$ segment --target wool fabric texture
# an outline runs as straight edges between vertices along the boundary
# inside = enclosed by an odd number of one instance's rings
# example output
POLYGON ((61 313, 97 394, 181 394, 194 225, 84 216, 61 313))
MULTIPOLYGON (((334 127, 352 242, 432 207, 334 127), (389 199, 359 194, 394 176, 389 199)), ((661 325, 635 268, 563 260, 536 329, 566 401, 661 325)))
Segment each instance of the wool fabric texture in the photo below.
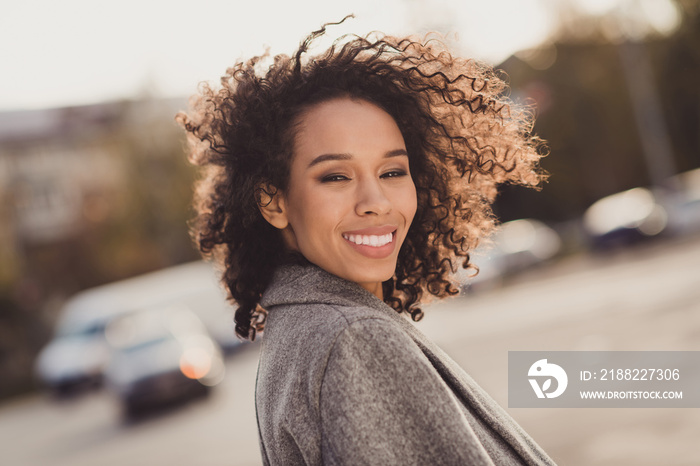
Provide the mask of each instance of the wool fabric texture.
POLYGON ((555 464, 527 433, 450 358, 402 315, 358 285, 333 275, 313 264, 280 266, 260 303, 268 312, 262 343, 256 386, 256 409, 262 458, 265 465, 546 465, 555 464))

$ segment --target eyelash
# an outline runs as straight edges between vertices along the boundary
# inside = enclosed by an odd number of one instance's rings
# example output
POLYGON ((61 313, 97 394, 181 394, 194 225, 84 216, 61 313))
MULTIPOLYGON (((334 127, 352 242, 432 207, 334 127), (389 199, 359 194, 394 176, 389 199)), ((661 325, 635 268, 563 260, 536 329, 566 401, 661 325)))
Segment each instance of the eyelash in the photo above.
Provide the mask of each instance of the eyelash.
POLYGON ((322 177, 320 181, 323 183, 342 181, 345 181, 349 179, 344 175, 336 174, 330 174, 332 175, 327 175, 322 177))
MULTIPOLYGON (((322 177, 320 181, 323 183, 343 181, 350 180, 347 176, 340 174, 331 174, 322 177)), ((405 170, 397 169, 395 170, 391 170, 381 175, 380 174, 380 178, 394 178, 406 176, 407 172, 405 170)))
POLYGON ((384 178, 389 178, 402 177, 407 175, 407 171, 400 169, 394 169, 396 170, 392 170, 380 176, 384 178))

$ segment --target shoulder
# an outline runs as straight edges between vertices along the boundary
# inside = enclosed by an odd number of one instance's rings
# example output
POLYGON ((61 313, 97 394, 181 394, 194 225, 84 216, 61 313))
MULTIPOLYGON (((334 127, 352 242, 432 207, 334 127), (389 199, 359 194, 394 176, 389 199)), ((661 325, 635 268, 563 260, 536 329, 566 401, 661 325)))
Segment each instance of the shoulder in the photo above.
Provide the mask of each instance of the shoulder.
POLYGON ((401 353, 408 351, 416 355, 422 354, 419 348, 403 328, 393 319, 388 318, 387 316, 367 313, 344 316, 343 323, 335 329, 335 336, 331 350, 332 355, 337 362, 346 353, 352 353, 356 359, 366 356, 380 364, 383 357, 389 358, 394 357, 396 352, 401 353))
POLYGON ((419 380, 423 383, 430 383, 430 380, 436 381, 440 378, 430 362, 416 343, 397 322, 390 319, 366 316, 346 321, 342 327, 337 329, 332 343, 329 348, 324 379, 326 390, 335 391, 339 388, 341 393, 351 389, 341 383, 344 377, 356 383, 364 379, 369 384, 380 383, 385 385, 400 386, 411 380, 419 380))
POLYGON ((482 464, 485 454, 450 388, 414 340, 397 323, 371 319, 361 319, 348 324, 336 337, 326 362, 319 395, 319 414, 324 456, 332 464, 431 464, 439 457, 446 464, 482 464))
POLYGON ((263 345, 260 360, 260 371, 277 380, 284 377, 309 377, 316 380, 312 385, 319 386, 329 362, 336 365, 350 363, 353 358, 368 360, 389 341, 393 348, 410 345, 411 341, 395 318, 400 316, 390 316, 385 312, 360 305, 349 306, 321 303, 280 305, 270 311, 262 339, 263 345), (361 354, 349 355, 359 349, 363 350, 361 354))

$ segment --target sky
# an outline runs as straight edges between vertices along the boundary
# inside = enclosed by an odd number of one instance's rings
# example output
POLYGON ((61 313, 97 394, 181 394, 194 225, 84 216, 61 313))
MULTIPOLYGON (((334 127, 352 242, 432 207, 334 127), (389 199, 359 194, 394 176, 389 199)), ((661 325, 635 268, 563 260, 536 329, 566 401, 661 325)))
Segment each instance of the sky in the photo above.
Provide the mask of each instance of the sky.
POLYGON ((345 33, 364 34, 373 30, 402 35, 439 30, 460 54, 497 64, 518 50, 535 47, 549 37, 556 26, 558 6, 564 3, 581 3, 588 13, 602 15, 623 3, 652 4, 651 17, 660 18, 658 4, 667 4, 668 0, 282 0, 206 0, 192 1, 170 0, 0 0, 0 111, 87 104, 101 101, 144 97, 183 97, 194 93, 199 82, 216 82, 226 69, 238 60, 262 53, 268 45, 272 54, 293 52, 302 38, 325 22, 336 21, 353 12, 356 17, 328 32, 333 38, 345 33))

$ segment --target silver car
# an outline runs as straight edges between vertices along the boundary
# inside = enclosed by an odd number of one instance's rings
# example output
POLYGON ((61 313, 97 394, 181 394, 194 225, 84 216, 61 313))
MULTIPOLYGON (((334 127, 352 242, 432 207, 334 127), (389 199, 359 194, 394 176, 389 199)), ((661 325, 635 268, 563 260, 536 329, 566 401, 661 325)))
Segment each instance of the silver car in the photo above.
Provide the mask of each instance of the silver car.
POLYGON ((224 378, 224 362, 220 346, 210 337, 200 319, 185 307, 176 306, 149 308, 130 313, 111 322, 104 333, 113 351, 104 375, 107 388, 114 392, 122 402, 127 416, 132 416, 148 409, 206 394, 211 387, 219 383, 224 378))

